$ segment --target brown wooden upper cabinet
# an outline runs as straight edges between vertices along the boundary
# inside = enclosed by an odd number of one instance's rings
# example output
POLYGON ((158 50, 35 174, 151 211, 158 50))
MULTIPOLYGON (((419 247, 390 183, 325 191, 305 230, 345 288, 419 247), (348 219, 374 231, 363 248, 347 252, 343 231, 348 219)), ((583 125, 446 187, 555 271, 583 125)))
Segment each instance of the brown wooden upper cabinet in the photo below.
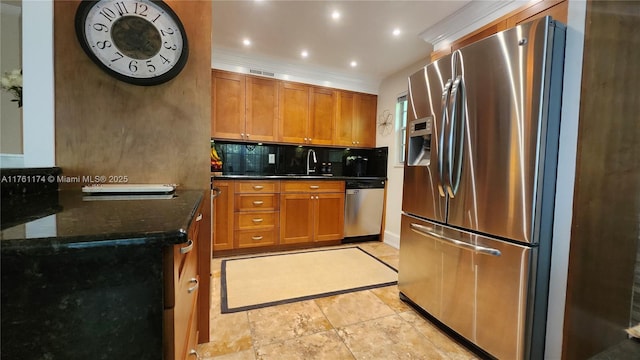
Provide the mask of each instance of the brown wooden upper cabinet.
POLYGON ((310 92, 310 107, 309 130, 309 144, 331 145, 333 142, 333 134, 336 120, 337 96, 337 91, 332 89, 315 87, 311 87, 310 92))
POLYGON ((335 118, 336 99, 335 90, 296 83, 281 82, 279 106, 280 116, 279 128, 280 134, 279 140, 283 142, 303 144, 331 145, 335 118))
POLYGON ((334 138, 334 145, 339 145, 353 147, 375 147, 375 141, 376 116, 377 108, 377 96, 373 95, 340 91, 338 94, 338 105, 336 127, 334 138))
POLYGON ((212 70, 212 113, 211 138, 243 141, 288 143, 310 145, 330 145, 354 147, 375 147, 377 96, 336 89, 259 77, 217 70, 212 70))
POLYGON ((451 46, 431 53, 430 60, 432 62, 460 48, 492 35, 496 33, 529 21, 545 16, 550 16, 554 19, 566 24, 568 13, 568 0, 532 0, 522 7, 486 25, 479 29, 452 42, 451 46))
POLYGON ((275 80, 213 70, 212 75, 212 137, 237 140, 258 141, 276 141, 278 126, 278 82, 275 80))
POLYGON ((545 16, 550 16, 554 19, 566 24, 568 16, 568 0, 545 0, 538 2, 506 19, 506 27, 509 28, 545 16))

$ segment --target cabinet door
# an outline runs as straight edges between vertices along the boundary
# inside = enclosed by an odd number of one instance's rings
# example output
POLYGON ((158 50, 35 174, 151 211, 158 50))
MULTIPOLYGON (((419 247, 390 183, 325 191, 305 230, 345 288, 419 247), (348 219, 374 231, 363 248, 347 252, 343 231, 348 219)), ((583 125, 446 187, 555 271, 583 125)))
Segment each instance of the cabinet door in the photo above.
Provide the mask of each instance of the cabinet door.
POLYGON ((337 100, 337 110, 336 123, 334 135, 334 145, 350 146, 354 145, 352 139, 354 115, 355 108, 354 105, 354 93, 343 91, 338 91, 337 100))
POLYGON ((333 136, 336 111, 336 98, 335 91, 331 89, 312 87, 310 93, 310 108, 309 131, 309 142, 312 144, 327 145, 331 145, 333 141, 333 136))
POLYGON ((308 136, 309 106, 309 87, 305 85, 281 82, 279 90, 279 137, 280 141, 300 144, 307 142, 308 136))
POLYGON ((313 203, 312 194, 306 194, 281 194, 280 223, 280 244, 289 244, 311 242, 314 227, 313 212, 313 203))
POLYGON ((365 94, 356 94, 356 108, 355 115, 356 113, 353 129, 353 135, 352 137, 356 147, 375 147, 376 135, 377 96, 365 94))
POLYGON ((329 193, 314 195, 314 236, 314 241, 341 240, 344 236, 344 193, 329 193))
POLYGON ((245 132, 245 75, 216 71, 212 71, 212 117, 211 136, 217 138, 243 140, 243 135, 245 132))
POLYGON ((213 240, 213 251, 228 250, 233 248, 234 227, 234 186, 233 181, 218 181, 214 181, 214 186, 221 190, 220 194, 214 199, 213 210, 213 232, 212 236, 213 240))
POLYGON ((271 79, 265 79, 248 76, 246 79, 246 140, 255 141, 276 141, 277 137, 278 120, 278 82, 271 79))
POLYGON ((520 24, 531 21, 538 18, 546 16, 550 16, 555 20, 557 20, 565 24, 567 23, 568 9, 568 0, 543 0, 519 12, 507 19, 507 27, 513 27, 520 24))

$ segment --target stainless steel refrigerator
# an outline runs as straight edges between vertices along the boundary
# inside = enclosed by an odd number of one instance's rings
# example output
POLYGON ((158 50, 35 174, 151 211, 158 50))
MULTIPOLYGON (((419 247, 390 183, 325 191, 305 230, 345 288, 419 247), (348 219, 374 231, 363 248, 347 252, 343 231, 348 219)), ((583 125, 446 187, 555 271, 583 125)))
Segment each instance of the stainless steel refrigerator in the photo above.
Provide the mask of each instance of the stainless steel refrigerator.
POLYGON ((492 356, 501 359, 543 359, 556 176, 564 52, 565 27, 546 17, 507 30, 462 48, 426 66, 408 78, 408 117, 406 162, 404 168, 403 209, 400 245, 399 284, 401 296, 492 356))

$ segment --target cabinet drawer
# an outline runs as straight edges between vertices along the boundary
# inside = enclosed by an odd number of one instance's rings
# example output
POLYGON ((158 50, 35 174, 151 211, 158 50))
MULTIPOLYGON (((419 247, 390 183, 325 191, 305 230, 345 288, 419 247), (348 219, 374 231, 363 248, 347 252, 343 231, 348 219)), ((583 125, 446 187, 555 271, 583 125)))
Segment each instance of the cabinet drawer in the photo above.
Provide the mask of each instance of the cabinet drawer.
POLYGON ((283 181, 282 188, 283 193, 315 192, 345 192, 345 181, 283 181))
POLYGON ((198 319, 197 312, 198 282, 199 278, 197 275, 192 282, 185 282, 182 287, 176 288, 176 302, 174 307, 165 310, 163 316, 163 323, 165 338, 163 346, 166 359, 185 359, 184 354, 189 352, 191 343, 197 342, 197 325, 198 319))
POLYGON ((272 212, 240 212, 235 214, 235 230, 246 230, 263 228, 269 228, 271 229, 278 226, 279 217, 277 212, 270 211, 272 212))
POLYGON ((170 259, 165 260, 165 280, 164 278, 165 289, 164 293, 165 297, 164 304, 166 308, 174 307, 176 302, 177 292, 180 287, 186 280, 195 277, 197 273, 197 248, 195 238, 190 237, 186 243, 174 245, 172 248, 168 248, 165 257, 170 259))
POLYGON ((235 193, 278 193, 280 190, 280 181, 268 181, 256 180, 254 181, 237 181, 235 185, 235 193))
POLYGON ((188 331, 186 339, 187 339, 186 344, 187 344, 186 349, 186 353, 184 357, 185 360, 198 359, 200 358, 197 353, 196 350, 198 339, 198 312, 195 308, 191 315, 189 331, 188 331))
POLYGON ((190 330, 193 322, 197 322, 196 309, 196 302, 198 294, 198 284, 199 278, 196 274, 196 276, 186 280, 180 287, 176 296, 176 305, 174 313, 174 337, 176 353, 176 359, 179 354, 184 354, 189 351, 188 347, 190 339, 190 330))
POLYGON ((259 211, 261 210, 270 211, 279 210, 279 198, 277 194, 236 194, 235 203, 235 211, 259 211))
POLYGON ((277 242, 277 232, 278 234, 277 228, 273 230, 235 230, 236 241, 238 248, 246 248, 264 246, 275 245, 277 242))

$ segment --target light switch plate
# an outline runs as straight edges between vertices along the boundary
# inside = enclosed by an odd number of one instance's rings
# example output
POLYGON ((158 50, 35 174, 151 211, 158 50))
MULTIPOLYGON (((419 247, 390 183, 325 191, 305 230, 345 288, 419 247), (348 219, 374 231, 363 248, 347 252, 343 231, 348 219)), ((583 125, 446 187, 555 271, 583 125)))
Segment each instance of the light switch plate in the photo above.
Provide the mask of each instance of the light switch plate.
POLYGON ((268 163, 271 164, 275 164, 275 154, 269 154, 268 157, 268 163))

